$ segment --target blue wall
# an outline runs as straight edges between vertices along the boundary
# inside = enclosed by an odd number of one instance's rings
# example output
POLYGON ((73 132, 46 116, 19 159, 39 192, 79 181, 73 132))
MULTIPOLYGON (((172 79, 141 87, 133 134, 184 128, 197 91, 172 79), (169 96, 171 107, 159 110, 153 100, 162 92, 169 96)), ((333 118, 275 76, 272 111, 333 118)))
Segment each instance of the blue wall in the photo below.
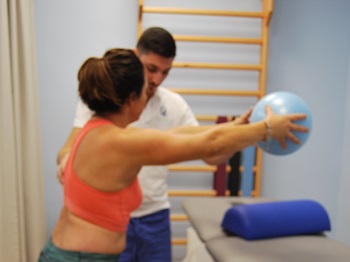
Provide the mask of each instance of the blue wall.
POLYGON ((82 63, 90 56, 101 56, 108 48, 117 47, 124 47, 133 48, 137 38, 137 1, 123 0, 103 0, 99 1, 91 0, 70 1, 66 0, 34 0, 37 51, 39 91, 42 143, 45 196, 48 233, 51 233, 62 206, 62 188, 56 178, 56 156, 59 150, 63 145, 72 128, 77 98, 77 73, 82 63))
POLYGON ((349 216, 350 208, 347 201, 350 197, 348 189, 350 172, 348 161, 349 149, 349 108, 345 106, 349 103, 349 90, 350 26, 350 1, 344 0, 329 1, 325 0, 300 0, 288 1, 276 0, 274 8, 274 13, 271 21, 270 36, 268 77, 267 88, 268 92, 283 90, 291 91, 299 95, 308 103, 313 115, 313 129, 309 140, 299 152, 288 156, 280 157, 265 155, 263 172, 262 193, 265 196, 283 198, 313 198, 323 203, 330 214, 333 226, 332 235, 350 244, 350 231, 344 219, 349 216))
MULTIPOLYGON (((339 183, 339 199, 336 225, 337 225, 336 235, 337 239, 346 243, 350 245, 350 214, 349 201, 350 169, 350 163, 349 159, 350 151, 350 123, 349 119, 350 111, 350 66, 348 66, 348 87, 346 95, 346 106, 344 122, 345 122, 343 146, 342 165, 341 175, 339 183)), ((349 63, 350 65, 350 58, 349 63)))

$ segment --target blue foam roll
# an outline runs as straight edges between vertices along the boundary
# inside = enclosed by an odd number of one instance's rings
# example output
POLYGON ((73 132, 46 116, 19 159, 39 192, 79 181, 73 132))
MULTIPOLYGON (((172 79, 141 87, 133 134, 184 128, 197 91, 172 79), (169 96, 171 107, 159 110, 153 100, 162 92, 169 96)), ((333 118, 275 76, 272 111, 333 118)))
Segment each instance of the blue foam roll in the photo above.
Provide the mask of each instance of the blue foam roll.
POLYGON ((310 200, 291 200, 287 201, 280 201, 263 203, 249 204, 243 204, 232 207, 225 212, 221 225, 226 232, 237 235, 247 240, 251 240, 276 237, 296 235, 307 234, 317 234, 331 229, 331 227, 329 218, 324 208, 317 202, 310 200))

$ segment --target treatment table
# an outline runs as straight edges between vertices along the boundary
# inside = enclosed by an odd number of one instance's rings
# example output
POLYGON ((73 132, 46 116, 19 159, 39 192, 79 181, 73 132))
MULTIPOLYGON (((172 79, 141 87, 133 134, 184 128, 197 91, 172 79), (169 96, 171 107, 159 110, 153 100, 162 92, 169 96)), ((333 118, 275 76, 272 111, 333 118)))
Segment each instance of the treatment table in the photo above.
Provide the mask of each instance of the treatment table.
POLYGON ((335 240, 329 238, 322 234, 314 234, 300 235, 253 240, 249 241, 237 236, 228 234, 222 229, 221 224, 224 215, 227 210, 236 205, 242 204, 265 203, 273 200, 260 198, 238 197, 200 197, 187 199, 183 202, 182 207, 187 215, 192 226, 187 232, 187 251, 186 256, 183 262, 257 262, 301 262, 305 261, 330 262, 350 262, 350 247, 335 240))

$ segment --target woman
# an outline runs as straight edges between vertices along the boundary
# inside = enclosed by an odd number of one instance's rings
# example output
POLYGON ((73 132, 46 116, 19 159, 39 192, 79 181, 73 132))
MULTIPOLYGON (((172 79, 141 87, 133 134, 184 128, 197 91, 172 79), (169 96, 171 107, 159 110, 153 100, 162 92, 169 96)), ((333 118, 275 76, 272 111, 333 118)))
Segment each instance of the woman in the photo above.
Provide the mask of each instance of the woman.
MULTIPOLYGON (((306 118, 305 114, 276 115, 267 106, 265 120, 257 123, 240 125, 229 123, 208 127, 182 127, 165 132, 157 130, 132 128, 127 126, 138 119, 146 102, 146 86, 142 64, 131 49, 113 49, 106 52, 102 58, 89 58, 81 67, 78 74, 80 96, 90 109, 97 112, 81 131, 74 144, 64 174, 64 206, 51 238, 41 253, 39 261, 81 261, 85 259, 91 261, 118 261, 118 255, 125 248, 126 232, 130 212, 138 207, 142 198, 136 175, 143 165, 162 165, 196 159, 204 159, 213 163, 217 163, 230 156, 235 152, 262 140, 277 139, 285 146, 285 138, 291 139, 295 144, 300 142, 291 131, 308 132, 307 128, 294 124, 293 121, 306 118)), ((249 115, 249 111, 242 119, 236 123, 245 122, 249 115)))

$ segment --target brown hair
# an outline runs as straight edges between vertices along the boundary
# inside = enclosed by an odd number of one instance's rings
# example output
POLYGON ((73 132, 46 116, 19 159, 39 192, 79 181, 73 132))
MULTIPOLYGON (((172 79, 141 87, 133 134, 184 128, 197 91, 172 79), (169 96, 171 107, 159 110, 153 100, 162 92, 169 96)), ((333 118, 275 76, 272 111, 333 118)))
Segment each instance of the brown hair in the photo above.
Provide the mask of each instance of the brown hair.
POLYGON ((159 27, 150 27, 144 31, 137 43, 137 48, 140 54, 152 52, 161 56, 168 58, 174 58, 176 55, 176 44, 174 39, 172 35, 168 31, 163 28, 159 27))
POLYGON ((89 108, 97 113, 114 112, 118 112, 130 94, 135 93, 138 98, 141 94, 145 79, 144 78, 144 73, 142 64, 133 51, 129 49, 111 49, 106 52, 103 57, 99 58, 95 57, 88 58, 83 64, 78 72, 79 90, 79 94, 84 103, 86 103, 89 108))

